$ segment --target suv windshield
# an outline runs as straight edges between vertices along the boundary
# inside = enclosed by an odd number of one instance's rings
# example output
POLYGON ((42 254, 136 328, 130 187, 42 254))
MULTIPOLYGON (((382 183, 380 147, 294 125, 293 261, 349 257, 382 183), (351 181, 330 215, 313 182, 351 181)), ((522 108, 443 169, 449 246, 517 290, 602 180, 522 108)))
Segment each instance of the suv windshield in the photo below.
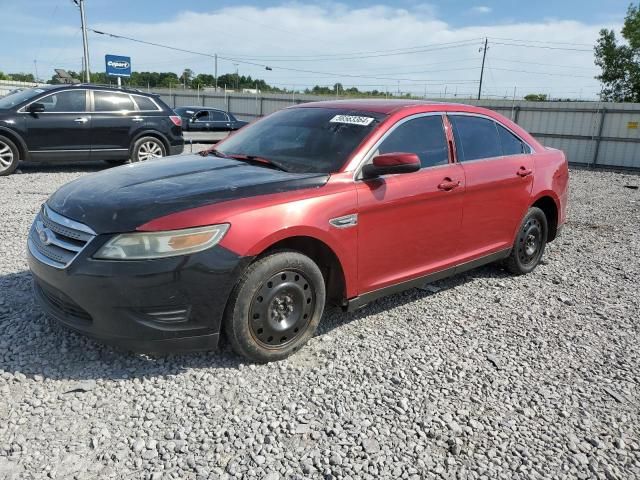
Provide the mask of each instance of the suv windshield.
POLYGON ((39 88, 33 88, 14 93, 1 98, 0 99, 0 109, 7 109, 17 105, 26 101, 35 96, 45 92, 47 89, 39 88))
POLYGON ((280 165, 289 172, 304 173, 332 173, 338 171, 356 148, 386 116, 378 113, 329 108, 303 107, 282 110, 252 125, 247 126, 223 142, 215 149, 223 154, 262 158, 280 165))

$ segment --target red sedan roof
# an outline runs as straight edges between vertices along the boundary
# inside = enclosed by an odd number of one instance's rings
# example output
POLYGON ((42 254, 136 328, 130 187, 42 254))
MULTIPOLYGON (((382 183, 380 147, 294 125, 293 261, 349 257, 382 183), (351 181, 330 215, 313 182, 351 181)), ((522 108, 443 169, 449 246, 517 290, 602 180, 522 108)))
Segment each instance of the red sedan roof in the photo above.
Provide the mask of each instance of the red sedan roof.
POLYGON ((437 106, 442 108, 442 105, 469 108, 470 106, 458 103, 451 103, 416 100, 390 99, 354 99, 352 100, 336 100, 312 102, 301 104, 296 107, 307 108, 312 107, 321 108, 336 108, 360 111, 366 111, 386 114, 390 114, 398 110, 403 108, 423 106, 437 106))

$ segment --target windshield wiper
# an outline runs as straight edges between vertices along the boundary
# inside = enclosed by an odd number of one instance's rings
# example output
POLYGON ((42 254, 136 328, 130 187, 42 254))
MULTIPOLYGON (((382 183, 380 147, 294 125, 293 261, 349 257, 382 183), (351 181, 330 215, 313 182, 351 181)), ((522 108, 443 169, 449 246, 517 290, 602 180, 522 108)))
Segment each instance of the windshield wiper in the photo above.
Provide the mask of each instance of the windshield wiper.
POLYGON ((206 156, 210 154, 220 158, 228 158, 251 163, 257 165, 276 169, 281 171, 288 172, 287 169, 278 163, 260 156, 241 154, 227 154, 220 151, 213 147, 211 148, 200 152, 201 155, 206 156))
POLYGON ((224 158, 232 158, 219 151, 214 147, 210 148, 205 150, 203 150, 198 153, 202 156, 207 156, 211 154, 217 157, 224 158))
POLYGON ((270 168, 274 168, 283 172, 287 172, 288 170, 278 163, 266 158, 254 155, 236 154, 224 154, 226 158, 230 158, 241 161, 249 162, 253 164, 270 168))

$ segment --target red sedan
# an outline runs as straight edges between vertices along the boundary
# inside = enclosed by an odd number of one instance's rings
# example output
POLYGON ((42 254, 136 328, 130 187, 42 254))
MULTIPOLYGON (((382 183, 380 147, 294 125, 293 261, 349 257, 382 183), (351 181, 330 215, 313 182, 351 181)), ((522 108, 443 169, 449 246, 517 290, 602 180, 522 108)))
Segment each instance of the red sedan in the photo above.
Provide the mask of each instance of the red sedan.
POLYGON ((514 274, 530 273, 541 260, 546 243, 555 239, 566 219, 568 166, 563 152, 544 147, 519 126, 492 111, 466 105, 404 101, 355 100, 308 103, 277 112, 241 130, 201 156, 196 155, 116 168, 74 181, 51 196, 36 219, 29 237, 29 259, 40 304, 56 319, 73 329, 139 351, 214 349, 223 331, 237 352, 257 362, 283 359, 306 343, 313 334, 328 301, 353 310, 377 298, 499 260, 514 274))

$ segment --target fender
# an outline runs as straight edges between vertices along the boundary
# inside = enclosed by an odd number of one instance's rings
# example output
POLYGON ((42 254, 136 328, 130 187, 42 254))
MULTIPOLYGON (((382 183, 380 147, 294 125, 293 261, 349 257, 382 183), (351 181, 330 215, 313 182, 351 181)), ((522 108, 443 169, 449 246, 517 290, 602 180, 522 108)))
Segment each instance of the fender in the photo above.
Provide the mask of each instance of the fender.
POLYGON ((357 228, 337 228, 330 225, 329 219, 356 213, 355 191, 351 190, 338 195, 318 198, 300 201, 294 208, 289 209, 287 205, 279 205, 241 213, 226 218, 232 226, 219 244, 241 256, 255 257, 276 243, 294 237, 309 237, 323 243, 333 251, 341 265, 345 279, 346 295, 350 297, 357 295, 357 228))
POLYGON ((134 145, 137 140, 144 136, 148 136, 159 137, 163 143, 167 152, 171 146, 169 141, 165 135, 160 132, 156 130, 150 129, 146 129, 136 133, 133 137, 129 149, 129 153, 132 154, 132 150, 134 145))
POLYGON ((20 135, 15 131, 3 126, 0 126, 0 135, 5 134, 11 139, 14 140, 18 143, 17 147, 21 150, 20 153, 21 153, 20 160, 25 161, 30 161, 30 156, 27 145, 20 135))

